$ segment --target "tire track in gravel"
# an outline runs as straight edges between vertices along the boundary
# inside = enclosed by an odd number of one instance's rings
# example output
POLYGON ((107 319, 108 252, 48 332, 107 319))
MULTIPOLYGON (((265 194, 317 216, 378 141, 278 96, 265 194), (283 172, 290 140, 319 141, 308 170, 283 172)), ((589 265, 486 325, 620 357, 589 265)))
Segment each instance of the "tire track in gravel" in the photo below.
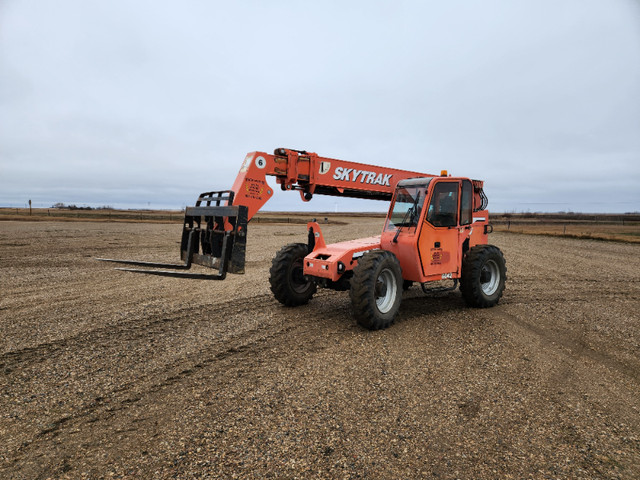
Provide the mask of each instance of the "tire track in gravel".
MULTIPOLYGON (((183 365, 177 373, 173 365, 154 376, 159 381, 153 382, 143 379, 115 389, 103 396, 97 397, 94 401, 83 406, 74 414, 60 417, 50 422, 47 427, 41 430, 33 438, 22 442, 18 449, 8 452, 3 456, 11 459, 0 466, 0 472, 16 467, 21 473, 23 465, 29 463, 25 461, 33 451, 39 452, 38 472, 29 472, 29 476, 48 477, 59 473, 48 470, 46 456, 56 457, 50 453, 44 453, 53 442, 60 442, 62 437, 68 450, 73 450, 76 443, 72 437, 74 433, 81 430, 85 432, 98 430, 103 433, 112 430, 116 433, 135 431, 134 427, 129 430, 118 429, 109 425, 117 423, 120 414, 135 407, 144 400, 192 376, 196 373, 219 361, 245 355, 247 351, 255 352, 261 348, 267 348, 268 337, 249 339, 248 331, 239 342, 227 343, 226 348, 194 363, 184 362, 190 366, 183 365), (144 390, 132 391, 134 386, 143 385, 147 381, 144 390)), ((285 327, 276 333, 281 334, 294 327, 285 327)), ((91 433, 92 438, 99 438, 99 434, 91 433)))
MULTIPOLYGON (((60 442, 60 437, 65 436, 65 445, 73 445, 73 432, 90 429, 105 430, 118 423, 118 416, 132 408, 144 408, 144 404, 163 404, 152 399, 157 396, 172 398, 174 385, 188 382, 193 377, 202 374, 213 368, 223 371, 226 379, 216 376, 217 381, 233 381, 233 371, 255 365, 267 354, 269 359, 273 360, 275 347, 284 344, 286 348, 279 349, 281 355, 287 355, 298 349, 318 351, 326 347, 327 338, 314 331, 324 328, 312 317, 301 312, 299 321, 276 321, 267 325, 263 324, 235 335, 230 339, 223 339, 186 357, 177 359, 160 370, 130 382, 85 405, 74 414, 60 417, 51 422, 32 439, 22 444, 17 450, 10 453, 11 461, 4 463, 3 470, 18 466, 34 451, 39 452, 53 441, 60 442)), ((323 310, 323 319, 343 320, 345 308, 339 304, 323 310)), ((341 335, 341 330, 352 328, 349 323, 333 334, 341 335)), ((247 310, 235 314, 239 316, 245 314, 247 310)), ((271 309, 280 308, 277 302, 271 309)), ((266 308, 261 305, 253 309, 266 308)))
POLYGON ((633 367, 621 362, 609 355, 603 352, 594 349, 585 342, 571 334, 555 331, 551 332, 544 329, 524 320, 520 317, 510 314, 503 310, 495 309, 494 316, 516 325, 533 333, 544 341, 548 345, 557 345, 564 348, 574 359, 586 358, 611 370, 619 372, 637 383, 640 383, 640 373, 633 367))
MULTIPOLYGON (((175 321, 185 320, 180 323, 197 323, 204 320, 187 315, 179 317, 182 314, 193 311, 193 306, 185 306, 176 309, 166 314, 166 318, 157 318, 152 311, 148 316, 153 320, 145 321, 125 321, 104 327, 95 328, 75 335, 51 342, 43 343, 33 347, 29 347, 0 354, 0 369, 13 368, 25 363, 36 363, 40 361, 51 359, 62 351, 80 345, 103 346, 118 340, 135 340, 153 334, 158 334, 168 330, 177 328, 175 321)), ((216 315, 222 319, 229 319, 231 313, 238 311, 238 304, 244 304, 243 313, 259 310, 265 306, 265 302, 272 305, 277 304, 271 295, 264 294, 229 301, 216 305, 216 315)))
MULTIPOLYGON (((58 435, 62 427, 70 428, 83 419, 91 418, 90 423, 138 402, 144 396, 150 395, 176 383, 228 357, 251 351, 252 355, 266 347, 260 346, 295 330, 297 336, 308 328, 309 319, 304 322, 286 323, 286 314, 270 294, 262 294, 217 304, 215 312, 223 321, 217 324, 223 332, 204 348, 187 355, 172 357, 170 361, 146 372, 127 373, 126 378, 134 378, 100 394, 76 408, 73 414, 53 418, 31 440, 23 439, 20 447, 9 455, 14 455, 27 449, 39 439, 46 441, 47 436, 58 435), (273 321, 242 329, 243 319, 259 312, 273 313, 273 321), (243 307, 239 312, 238 303, 242 303, 243 307)), ((5 371, 17 377, 25 370, 32 369, 39 363, 46 361, 56 363, 56 356, 64 356, 64 361, 69 362, 71 356, 83 357, 83 350, 91 352, 111 348, 120 342, 131 344, 170 332, 180 332, 186 324, 203 322, 203 318, 191 316, 192 307, 183 307, 173 311, 170 317, 139 323, 125 322, 115 330, 110 327, 95 329, 89 335, 85 334, 2 355, 5 371)), ((337 316, 343 317, 344 313, 342 306, 336 306, 334 310, 337 316)), ((316 295, 319 300, 331 293, 316 295)), ((14 434, 19 435, 19 424, 14 434)), ((84 375, 93 375, 89 369, 84 375)))
MULTIPOLYGON (((156 314, 146 315, 152 320, 140 322, 136 320, 94 330, 57 341, 5 354, 0 356, 3 390, 12 392, 15 399, 26 397, 33 389, 60 388, 60 380, 51 377, 57 374, 57 364, 77 364, 82 370, 75 371, 74 383, 81 384, 86 381, 98 395, 91 401, 78 405, 78 399, 66 397, 65 402, 75 406, 76 411, 89 411, 98 403, 111 399, 115 401, 137 385, 142 384, 153 376, 162 375, 162 371, 171 371, 175 374, 176 366, 182 365, 185 360, 183 356, 170 354, 169 362, 161 362, 149 369, 147 359, 142 357, 143 366, 135 360, 145 354, 157 355, 143 344, 154 338, 179 336, 185 330, 187 325, 203 322, 202 315, 194 318, 191 307, 183 307, 164 314, 159 318, 156 314), (112 375, 95 372, 99 366, 92 358, 97 352, 103 353, 134 350, 138 344, 142 344, 142 352, 125 362, 127 374, 112 375), (120 383, 108 389, 110 382, 120 383), (42 379, 34 384, 32 379, 42 379)), ((237 307, 238 299, 216 305, 218 335, 211 340, 210 348, 226 350, 263 329, 264 325, 253 328, 243 329, 242 318, 264 309, 272 309, 276 303, 269 295, 256 295, 245 298, 242 312, 237 307)), ((23 429, 18 422, 3 422, 3 429, 20 444, 30 443, 25 437, 34 434, 34 430, 23 429)), ((54 417, 47 422, 46 415, 40 414, 40 420, 48 425, 42 431, 55 431, 69 420, 69 416, 54 417)), ((24 412, 34 408, 32 405, 13 402, 4 406, 6 412, 11 404, 13 417, 20 418, 24 412)), ((48 399, 42 398, 36 408, 45 413, 50 407, 48 399)))
MULTIPOLYGON (((504 332, 515 336, 516 341, 536 359, 533 364, 543 369, 548 386, 561 393, 567 389, 574 392, 579 398, 586 399, 586 393, 593 403, 598 403, 603 410, 616 412, 615 418, 622 418, 636 429, 640 427, 637 417, 637 392, 640 388, 640 377, 637 368, 622 362, 610 355, 591 347, 573 333, 554 330, 550 331, 524 320, 525 315, 508 313, 504 307, 496 307, 490 313, 492 318, 504 321, 504 325, 515 326, 520 332, 504 332), (530 342, 531 335, 541 340, 541 343, 530 342), (620 380, 611 380, 616 377, 620 380)), ((566 400, 554 400, 564 404, 566 400)))
MULTIPOLYGON (((194 310, 193 304, 170 310, 166 313, 151 312, 141 313, 152 320, 127 320, 104 327, 96 328, 54 341, 42 343, 35 346, 6 352, 0 354, 0 370, 14 369, 24 365, 28 366, 53 359, 63 353, 68 356, 68 349, 82 345, 90 345, 92 349, 102 346, 109 345, 119 340, 131 341, 177 329, 184 324, 195 324, 206 321, 199 316, 186 315, 194 310)), ((215 321, 218 326, 223 326, 237 315, 245 316, 258 311, 262 311, 267 307, 276 307, 281 305, 269 294, 260 294, 247 297, 242 297, 224 302, 215 304, 215 321)), ((320 298, 328 296, 330 292, 317 293, 314 298, 320 298)), ((209 305, 200 305, 201 310, 209 305)))

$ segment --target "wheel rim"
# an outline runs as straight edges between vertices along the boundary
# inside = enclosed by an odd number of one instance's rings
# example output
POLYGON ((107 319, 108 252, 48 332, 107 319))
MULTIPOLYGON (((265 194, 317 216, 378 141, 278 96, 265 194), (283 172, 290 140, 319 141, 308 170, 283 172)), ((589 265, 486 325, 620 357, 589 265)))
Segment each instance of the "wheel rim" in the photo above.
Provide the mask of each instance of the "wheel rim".
POLYGON ((395 277, 392 271, 388 269, 384 269, 379 275, 376 282, 375 291, 375 298, 377 307, 380 312, 384 314, 390 311, 394 304, 397 292, 397 286, 395 281, 395 277))
POLYGON ((500 272, 499 268, 497 264, 494 260, 489 260, 483 265, 481 273, 480 280, 482 290, 485 295, 490 296, 494 294, 498 290, 500 279, 500 272))
POLYGON ((290 283, 291 287, 295 292, 300 293, 304 293, 309 286, 309 282, 304 279, 303 268, 303 260, 296 260, 292 265, 290 276, 290 283))

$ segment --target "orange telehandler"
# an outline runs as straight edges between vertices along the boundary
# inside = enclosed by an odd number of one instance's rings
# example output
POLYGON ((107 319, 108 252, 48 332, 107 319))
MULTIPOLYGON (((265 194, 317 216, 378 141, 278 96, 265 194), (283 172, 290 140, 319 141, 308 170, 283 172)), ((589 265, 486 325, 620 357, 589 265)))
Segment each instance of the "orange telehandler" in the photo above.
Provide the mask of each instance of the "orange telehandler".
POLYGON ((418 281, 426 293, 428 282, 452 279, 454 290, 459 283, 463 298, 470 307, 490 307, 496 305, 503 294, 506 278, 505 260, 499 248, 488 244, 488 234, 493 230, 488 220, 487 201, 482 181, 448 175, 446 171, 435 175, 374 166, 321 157, 311 152, 280 148, 272 154, 253 152, 247 155, 231 190, 201 193, 194 207, 186 207, 181 244, 181 264, 163 264, 125 260, 104 259, 100 260, 147 267, 147 269, 121 268, 126 271, 159 275, 221 280, 229 273, 244 273, 247 228, 249 220, 274 194, 265 177, 274 175, 282 190, 298 190, 303 201, 309 201, 316 194, 385 200, 392 200, 381 236, 326 245, 318 222, 308 223, 308 242, 290 244, 282 248, 274 258, 270 272, 271 290, 278 301, 287 306, 306 305, 319 287, 350 291, 353 313, 359 324, 370 329, 385 328, 393 322, 399 310, 403 289, 418 281), (189 269, 193 263, 218 269, 214 275, 178 271, 189 269))

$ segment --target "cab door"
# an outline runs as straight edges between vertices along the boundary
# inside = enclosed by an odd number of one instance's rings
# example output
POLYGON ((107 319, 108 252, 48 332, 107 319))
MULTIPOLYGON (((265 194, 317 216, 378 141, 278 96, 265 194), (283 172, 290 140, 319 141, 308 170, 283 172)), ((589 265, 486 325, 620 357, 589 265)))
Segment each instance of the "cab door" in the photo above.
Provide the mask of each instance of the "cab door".
POLYGON ((423 273, 425 277, 437 275, 441 278, 458 278, 460 273, 460 257, 461 251, 459 239, 460 232, 459 227, 459 221, 461 212, 459 199, 460 195, 461 181, 446 178, 432 183, 431 192, 418 243, 423 273))

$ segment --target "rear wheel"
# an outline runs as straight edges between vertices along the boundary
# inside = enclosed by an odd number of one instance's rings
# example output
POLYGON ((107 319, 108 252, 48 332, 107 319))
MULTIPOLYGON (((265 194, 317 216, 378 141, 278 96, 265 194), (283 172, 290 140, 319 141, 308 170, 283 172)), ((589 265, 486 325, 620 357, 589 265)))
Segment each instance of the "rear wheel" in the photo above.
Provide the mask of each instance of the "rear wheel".
POLYGON ((305 304, 310 300, 316 291, 316 286, 314 282, 305 280, 303 273, 304 258, 308 253, 308 248, 306 244, 298 243, 287 245, 280 250, 272 262, 272 266, 270 270, 270 278, 271 290, 278 301, 286 306, 297 306, 305 304))
POLYGON ((361 258, 353 272, 351 283, 350 294, 354 315, 358 323, 367 329, 374 330, 385 328, 392 324, 399 310, 401 299, 403 282, 401 274, 401 268, 397 259, 392 253, 380 250, 367 253, 361 258))
POLYGON ((506 265, 502 253, 497 247, 490 245, 482 245, 471 248, 465 255, 462 264, 462 275, 460 281, 460 289, 467 305, 482 308, 491 307, 497 304, 504 291, 506 278, 506 265))

